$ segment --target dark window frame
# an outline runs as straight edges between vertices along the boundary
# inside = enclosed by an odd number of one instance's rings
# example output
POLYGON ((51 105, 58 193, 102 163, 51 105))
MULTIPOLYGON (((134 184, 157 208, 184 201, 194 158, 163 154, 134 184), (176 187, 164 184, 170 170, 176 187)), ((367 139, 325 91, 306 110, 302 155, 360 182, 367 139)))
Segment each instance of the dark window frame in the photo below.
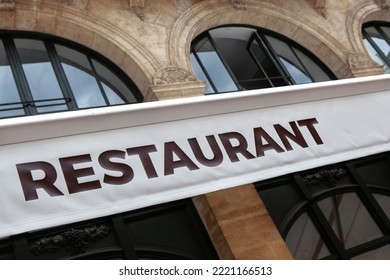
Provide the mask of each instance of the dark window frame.
MULTIPOLYGON (((367 40, 369 43, 374 49, 380 57, 380 58, 386 65, 386 66, 390 67, 390 58, 389 58, 384 54, 380 48, 374 41, 371 37, 366 30, 366 29, 371 27, 375 29, 382 37, 382 39, 384 39, 390 48, 390 38, 382 29, 382 27, 389 27, 390 29, 390 23, 378 21, 371 21, 373 22, 368 22, 362 25, 362 32, 363 38, 367 40)), ((370 56, 372 55, 368 52, 370 56)))
POLYGON ((24 110, 24 115, 13 115, 0 118, 10 118, 68 111, 111 106, 118 106, 114 104, 111 104, 105 91, 102 84, 105 80, 96 72, 92 59, 104 66, 124 84, 133 96, 126 96, 118 91, 115 87, 111 89, 124 101, 124 104, 138 103, 143 101, 143 97, 135 83, 117 66, 99 53, 82 45, 72 41, 52 35, 36 32, 0 30, 0 41, 3 42, 7 60, 12 71, 13 76, 21 101, 4 104, 0 104, 0 111, 11 111, 10 107, 24 110), (42 100, 35 100, 32 94, 13 39, 23 39, 36 40, 43 43, 45 50, 63 96, 62 98, 49 98, 42 100), (106 104, 102 106, 94 106, 83 108, 79 108, 64 70, 59 56, 54 45, 60 45, 80 53, 86 56, 92 69, 91 75, 95 78, 100 91, 96 94, 101 94, 106 104), (37 108, 45 107, 65 104, 67 109, 50 112, 38 112, 37 108), (55 102, 55 104, 45 105, 43 104, 49 101, 55 102), (129 98, 136 100, 130 102, 129 98))
POLYGON ((168 260, 181 259, 218 259, 217 253, 198 213, 191 199, 185 199, 171 202, 113 215, 36 231, 19 234, 0 240, 0 259, 42 260, 57 259, 89 260, 94 259, 115 259, 119 258, 132 260, 139 259, 164 259, 168 260), (180 233, 185 232, 191 232, 192 236, 183 236, 183 240, 197 241, 197 252, 191 252, 190 246, 182 250, 164 245, 166 236, 158 237, 161 231, 151 222, 154 240, 144 243, 134 239, 134 233, 128 225, 132 223, 143 223, 149 220, 164 216, 174 225, 170 230, 180 233), (111 234, 101 238, 97 237, 96 240, 87 240, 87 246, 78 253, 68 249, 70 244, 61 244, 61 246, 49 248, 52 238, 71 234, 75 232, 75 243, 81 242, 77 238, 77 230, 83 230, 102 225, 107 228, 111 234), (178 213, 185 216, 187 224, 183 225, 175 218, 178 213), (34 250, 38 240, 41 250, 34 250), (156 245, 156 240, 161 241, 156 245))
MULTIPOLYGON (((261 198, 263 191, 277 187, 287 183, 294 186, 301 199, 290 211, 283 220, 274 220, 284 240, 293 225, 303 213, 307 212, 323 241, 331 254, 322 259, 350 259, 373 250, 390 244, 390 220, 375 198, 373 194, 382 194, 390 197, 390 186, 381 186, 370 184, 363 180, 357 169, 361 166, 367 166, 372 163, 383 162, 390 162, 390 152, 389 152, 322 167, 311 170, 303 171, 264 181, 255 183, 256 188, 261 198), (343 194, 347 193, 356 193, 383 235, 370 241, 345 249, 318 205, 320 201, 338 194, 343 194), (344 183, 340 185, 335 185, 326 189, 311 193, 308 188, 310 188, 310 184, 304 181, 305 176, 318 174, 323 171, 333 170, 339 168, 345 169, 347 175, 353 183, 344 183)), ((263 199, 267 207, 267 201, 263 199)), ((271 210, 270 215, 274 215, 271 210)))
MULTIPOLYGON (((268 59, 273 63, 280 75, 273 77, 268 77, 267 73, 265 78, 261 78, 261 80, 267 80, 270 86, 271 87, 280 86, 274 84, 273 80, 282 79, 286 85, 295 84, 293 79, 281 61, 273 48, 266 38, 266 36, 270 36, 274 38, 282 41, 287 44, 293 53, 300 62, 301 59, 295 52, 295 48, 305 55, 322 70, 324 74, 328 76, 330 80, 335 80, 336 76, 332 73, 328 67, 313 54, 305 48, 285 36, 269 30, 248 25, 222 25, 206 31, 200 34, 192 41, 191 45, 190 52, 194 57, 202 70, 214 92, 208 92, 205 94, 211 94, 224 93, 219 91, 218 91, 215 85, 197 53, 195 46, 203 40, 207 39, 213 47, 224 66, 234 82, 239 91, 246 90, 237 79, 232 70, 223 56, 218 49, 218 47, 211 35, 209 32, 221 28, 231 27, 246 28, 255 30, 248 42, 248 49, 250 46, 250 41, 256 40, 256 41, 265 53, 268 59)), ((315 81, 306 68, 304 63, 301 63, 304 68, 304 73, 313 81, 315 81)), ((259 63, 257 60, 256 62, 257 66, 259 63)))

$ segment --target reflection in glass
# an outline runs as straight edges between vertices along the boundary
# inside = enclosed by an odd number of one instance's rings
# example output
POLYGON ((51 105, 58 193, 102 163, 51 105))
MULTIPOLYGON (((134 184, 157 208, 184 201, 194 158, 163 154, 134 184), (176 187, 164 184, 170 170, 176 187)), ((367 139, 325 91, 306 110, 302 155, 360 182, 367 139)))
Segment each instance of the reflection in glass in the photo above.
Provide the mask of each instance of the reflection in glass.
POLYGON ((95 60, 92 60, 93 65, 100 81, 102 85, 109 102, 109 105, 117 105, 125 103, 123 99, 120 94, 127 96, 132 97, 130 101, 131 103, 136 102, 136 100, 131 92, 127 86, 115 75, 108 69, 100 63, 95 60))
POLYGON ((21 101, 12 72, 10 65, 6 56, 3 43, 0 40, 0 118, 19 116, 25 115, 22 104, 15 104, 5 105, 11 103, 17 103, 21 102, 21 101))
POLYGON ((50 62, 44 45, 42 41, 26 39, 16 39, 14 40, 22 65, 23 69, 29 85, 30 91, 35 102, 35 106, 38 113, 61 111, 67 110, 67 105, 57 105, 65 103, 62 92, 60 88, 52 66, 50 62), (51 101, 44 101, 49 99, 58 99, 51 101))
POLYGON ((342 245, 347 249, 375 239, 382 237, 383 235, 377 225, 356 193, 344 193, 329 197, 319 202, 318 204, 328 221, 331 225, 335 233, 338 237, 342 245))
POLYGON ((381 247, 367 252, 357 256, 356 256, 350 259, 354 260, 389 260, 390 258, 390 245, 386 245, 386 246, 381 247))
POLYGON ((381 194, 375 194, 377 193, 373 194, 373 195, 376 199, 383 210, 386 214, 389 219, 390 219, 390 196, 383 195, 381 194))
POLYGON ((390 29, 387 27, 378 25, 376 26, 371 26, 364 28, 364 37, 365 37, 363 41, 366 48, 372 59, 378 64, 384 66, 384 71, 386 74, 390 73, 389 57, 390 53, 390 46, 389 37, 390 29), (384 38, 387 36, 389 38, 384 38))
POLYGON ((58 45, 54 45, 61 60, 62 65, 76 101, 78 108, 87 108, 105 106, 106 102, 101 92, 96 79, 93 75, 91 67, 88 58, 83 54, 72 49, 58 45))
POLYGON ((280 59, 282 63, 285 67, 291 76, 295 83, 296 84, 302 84, 311 83, 312 81, 306 74, 294 65, 285 59, 281 57, 280 58, 280 59))
POLYGON ((306 212, 305 212, 296 220, 294 224, 291 228, 286 238, 286 243, 289 248, 295 259, 320 259, 330 255, 330 253, 326 245, 323 241, 320 235, 306 212))
MULTIPOLYGON (((191 62, 195 73, 199 80, 207 80, 209 78, 215 92, 225 92, 239 90, 247 90, 282 86, 332 80, 331 74, 326 72, 326 67, 311 57, 310 53, 302 49, 297 45, 289 40, 256 28, 233 26, 235 27, 222 27, 213 29, 196 39, 192 46, 192 52, 196 54, 194 57, 191 53, 191 62)), ((208 84, 207 93, 212 93, 208 84)))
POLYGON ((206 83, 206 94, 208 94, 215 93, 210 83, 210 82, 204 72, 196 59, 194 54, 192 52, 190 56, 190 57, 194 72, 197 77, 201 80, 205 81, 206 83))
POLYGON ((201 62, 207 70, 208 74, 212 81, 215 86, 219 92, 225 92, 234 91, 238 90, 238 89, 223 63, 211 44, 209 40, 204 40, 200 46, 197 46, 196 51, 199 58, 201 62))

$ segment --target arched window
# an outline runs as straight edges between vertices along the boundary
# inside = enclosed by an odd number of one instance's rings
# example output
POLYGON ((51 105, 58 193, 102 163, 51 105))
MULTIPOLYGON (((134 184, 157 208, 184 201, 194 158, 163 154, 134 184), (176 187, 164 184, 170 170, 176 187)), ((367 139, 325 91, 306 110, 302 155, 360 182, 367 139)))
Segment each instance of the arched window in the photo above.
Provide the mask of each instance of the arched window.
POLYGON ((390 253, 390 171, 390 152, 373 156, 297 173, 256 183, 258 191, 263 201, 291 252, 296 259, 390 259, 390 253))
POLYGON ((109 106, 140 102, 142 98, 137 88, 127 76, 117 67, 95 52, 79 45, 58 38, 35 33, 1 31, 0 36, 0 118, 14 117, 98 107, 109 106))
POLYGON ((368 23, 364 25, 362 31, 364 39, 363 40, 364 44, 372 59, 378 64, 384 66, 384 71, 386 74, 390 73, 390 25, 388 24, 376 22, 371 22, 373 23, 368 23))
POLYGON ((206 81, 206 94, 282 86, 296 84, 302 84, 330 80, 335 78, 329 70, 309 52, 287 38, 278 35, 265 30, 246 27, 220 27, 206 32, 197 37, 192 44, 190 57, 194 71, 198 78, 206 81))

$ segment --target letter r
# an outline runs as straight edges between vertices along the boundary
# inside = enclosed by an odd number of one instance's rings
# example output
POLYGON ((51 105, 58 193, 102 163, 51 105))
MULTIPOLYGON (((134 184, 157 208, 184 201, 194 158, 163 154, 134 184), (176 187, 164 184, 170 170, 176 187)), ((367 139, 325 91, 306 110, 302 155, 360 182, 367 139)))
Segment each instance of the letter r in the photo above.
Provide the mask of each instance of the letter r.
POLYGON ((57 173, 54 167, 50 163, 42 161, 37 162, 33 162, 20 164, 16 164, 17 171, 19 175, 20 180, 25 198, 26 201, 38 199, 37 189, 40 188, 44 189, 50 196, 57 196, 64 195, 54 184, 57 178, 57 173), (38 180, 34 180, 32 173, 33 170, 40 170, 44 172, 45 176, 44 178, 38 180))

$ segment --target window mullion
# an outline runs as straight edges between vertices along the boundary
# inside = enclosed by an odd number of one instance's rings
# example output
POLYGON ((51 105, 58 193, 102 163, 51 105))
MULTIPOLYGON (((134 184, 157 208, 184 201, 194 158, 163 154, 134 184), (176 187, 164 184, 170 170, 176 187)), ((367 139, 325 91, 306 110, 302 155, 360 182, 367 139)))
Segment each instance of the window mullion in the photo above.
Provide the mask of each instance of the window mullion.
POLYGON ((308 202, 307 206, 308 208, 308 213, 310 216, 319 233, 328 247, 332 253, 336 253, 340 258, 345 259, 350 259, 346 252, 339 239, 332 228, 327 219, 320 208, 317 203, 313 198, 309 191, 306 190, 306 185, 302 179, 301 175, 297 174, 293 176, 295 181, 305 198, 308 202))
MULTIPOLYGON (((366 38, 370 44, 374 49, 386 65, 390 66, 390 61, 378 46, 371 37, 365 30, 363 30, 363 34, 364 38, 366 38)), ((380 33, 377 28, 376 28, 379 33, 380 33)))
POLYGON ((247 46, 247 49, 254 60, 256 64, 261 71, 265 77, 270 83, 272 86, 273 88, 274 86, 274 85, 268 74, 262 66, 260 62, 258 60, 256 56, 251 49, 251 45, 253 44, 253 41, 256 41, 258 44, 260 48, 262 48, 265 53, 267 53, 267 49, 266 51, 263 44, 261 41, 261 40, 257 34, 258 33, 253 33, 253 34, 251 37, 247 46))
POLYGON ((74 110, 78 108, 76 101, 71 88, 68 81, 64 70, 62 66, 61 61, 57 53, 53 44, 46 41, 44 43, 52 66, 60 87, 63 95, 65 99, 65 102, 68 108, 68 110, 74 110))
POLYGON ((294 48, 290 46, 289 47, 294 55, 297 59, 302 67, 306 75, 310 78, 312 82, 315 82, 314 78, 312 76, 308 70, 305 65, 302 61, 298 54, 296 52, 295 48, 294 48))
POLYGON ((110 105, 110 102, 106 94, 103 86, 100 79, 99 80, 98 75, 94 65, 91 58, 88 56, 87 58, 90 65, 92 71, 97 83, 103 97, 106 103, 106 105, 110 105))
POLYGON ((378 225, 384 234, 390 234, 390 223, 389 219, 367 186, 361 178, 358 173, 354 167, 352 163, 348 162, 346 165, 350 173, 354 179, 360 187, 361 200, 363 201, 369 212, 374 220, 378 225))
POLYGON ((28 82, 23 69, 22 64, 18 55, 17 50, 12 38, 6 37, 3 41, 4 45, 11 68, 15 81, 21 100, 26 115, 36 115, 37 111, 35 107, 34 99, 31 92, 29 87, 28 82))
POLYGON ((260 40, 263 45, 263 47, 268 55, 270 59, 275 66, 286 84, 286 85, 290 85, 291 84, 290 77, 290 75, 286 72, 277 58, 278 57, 272 47, 266 39, 264 35, 257 32, 258 37, 261 39, 262 40, 260 40), (287 76, 289 79, 286 79, 287 76))
POLYGON ((126 260, 127 259, 138 259, 134 244, 131 237, 131 233, 127 226, 126 225, 122 215, 118 214, 119 215, 113 215, 111 219, 117 236, 124 252, 126 260))
POLYGON ((192 46, 192 53, 195 57, 195 58, 203 72, 207 79, 215 94, 219 92, 216 87, 203 64, 194 48, 192 46))
POLYGON ((223 57, 219 52, 216 44, 214 40, 210 34, 208 33, 207 32, 207 37, 210 43, 211 44, 220 60, 229 74, 237 89, 242 90, 242 88, 238 81, 236 77, 230 68, 228 64, 223 57))

